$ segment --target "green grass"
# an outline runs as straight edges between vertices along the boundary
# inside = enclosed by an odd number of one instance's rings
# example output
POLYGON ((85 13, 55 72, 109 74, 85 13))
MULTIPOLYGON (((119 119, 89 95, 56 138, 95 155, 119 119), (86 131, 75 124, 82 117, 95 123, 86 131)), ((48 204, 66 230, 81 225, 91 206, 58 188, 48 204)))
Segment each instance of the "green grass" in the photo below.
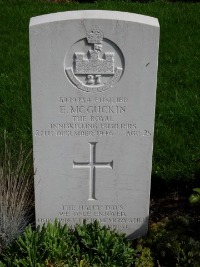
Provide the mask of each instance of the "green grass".
POLYGON ((25 146, 32 147, 31 120, 30 80, 29 57, 28 26, 30 18, 38 15, 70 10, 87 9, 105 9, 132 12, 157 17, 161 26, 159 61, 158 81, 156 115, 154 147, 153 168, 153 175, 167 180, 189 181, 200 174, 200 165, 198 162, 200 158, 200 142, 199 138, 200 128, 199 117, 200 119, 200 95, 199 91, 200 77, 200 40, 199 36, 200 22, 200 3, 170 3, 157 1, 144 4, 119 1, 99 1, 95 3, 80 4, 76 3, 64 4, 59 4, 46 2, 15 0, 6 1, 0 0, 0 87, 0 147, 2 147, 4 129, 6 129, 11 139, 14 139, 16 143, 23 142, 25 146))

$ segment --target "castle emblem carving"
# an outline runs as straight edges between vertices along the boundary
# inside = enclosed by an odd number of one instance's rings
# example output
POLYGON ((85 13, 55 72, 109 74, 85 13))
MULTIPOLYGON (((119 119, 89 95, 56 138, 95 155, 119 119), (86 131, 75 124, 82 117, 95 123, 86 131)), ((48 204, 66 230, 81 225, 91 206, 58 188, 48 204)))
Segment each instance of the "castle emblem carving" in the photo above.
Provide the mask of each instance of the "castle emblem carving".
MULTIPOLYGON (((87 32, 86 37, 80 41, 80 44, 85 44, 86 48, 90 48, 85 52, 76 52, 76 50, 71 54, 72 58, 72 66, 66 66, 70 64, 65 63, 65 72, 68 78, 72 84, 80 90, 87 92, 93 93, 106 91, 119 81, 123 73, 123 56, 120 50, 114 43, 109 40, 104 38, 103 32, 95 26, 91 30, 87 32), (106 49, 110 49, 112 51, 104 51, 104 45, 106 49)), ((76 45, 78 47, 77 42, 76 45)))

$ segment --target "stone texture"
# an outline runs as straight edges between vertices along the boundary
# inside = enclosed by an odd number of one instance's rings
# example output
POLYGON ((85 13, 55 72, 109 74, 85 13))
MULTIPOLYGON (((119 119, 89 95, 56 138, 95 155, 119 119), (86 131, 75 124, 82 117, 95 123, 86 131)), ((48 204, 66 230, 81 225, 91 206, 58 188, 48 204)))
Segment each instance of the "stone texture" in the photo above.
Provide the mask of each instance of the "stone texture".
POLYGON ((62 222, 72 226, 84 220, 91 222, 97 219, 103 224, 123 232, 131 239, 146 234, 148 225, 150 185, 151 173, 154 121, 159 34, 159 25, 157 19, 136 14, 108 11, 73 11, 53 14, 32 18, 30 22, 30 43, 33 133, 35 180, 36 223, 41 225, 56 218, 62 222))

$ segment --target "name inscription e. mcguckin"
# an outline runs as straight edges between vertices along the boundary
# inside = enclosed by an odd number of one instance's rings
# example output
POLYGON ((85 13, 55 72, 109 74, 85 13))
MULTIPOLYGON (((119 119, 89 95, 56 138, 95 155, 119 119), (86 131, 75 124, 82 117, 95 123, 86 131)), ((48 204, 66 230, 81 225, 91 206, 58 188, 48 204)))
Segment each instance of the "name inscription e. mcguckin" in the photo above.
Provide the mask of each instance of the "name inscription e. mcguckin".
POLYGON ((63 122, 50 121, 48 129, 35 129, 35 137, 83 137, 87 136, 96 137, 112 137, 121 134, 128 137, 150 137, 153 135, 149 129, 139 129, 136 122, 128 121, 121 122, 123 117, 127 112, 128 98, 120 96, 121 97, 61 97, 59 98, 57 111, 59 116, 61 116, 63 122))

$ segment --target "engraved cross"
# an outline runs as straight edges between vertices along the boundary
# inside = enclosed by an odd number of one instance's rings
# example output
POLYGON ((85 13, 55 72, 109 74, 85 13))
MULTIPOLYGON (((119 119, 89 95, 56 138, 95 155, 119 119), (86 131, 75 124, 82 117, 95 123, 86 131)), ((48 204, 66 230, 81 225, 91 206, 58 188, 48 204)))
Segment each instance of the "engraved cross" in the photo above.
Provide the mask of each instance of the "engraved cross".
POLYGON ((96 162, 96 146, 97 142, 89 142, 90 148, 90 161, 88 162, 77 162, 73 161, 73 168, 89 168, 90 172, 89 179, 89 199, 87 200, 96 200, 95 195, 95 184, 96 168, 109 168, 113 169, 113 161, 109 162, 96 162))

